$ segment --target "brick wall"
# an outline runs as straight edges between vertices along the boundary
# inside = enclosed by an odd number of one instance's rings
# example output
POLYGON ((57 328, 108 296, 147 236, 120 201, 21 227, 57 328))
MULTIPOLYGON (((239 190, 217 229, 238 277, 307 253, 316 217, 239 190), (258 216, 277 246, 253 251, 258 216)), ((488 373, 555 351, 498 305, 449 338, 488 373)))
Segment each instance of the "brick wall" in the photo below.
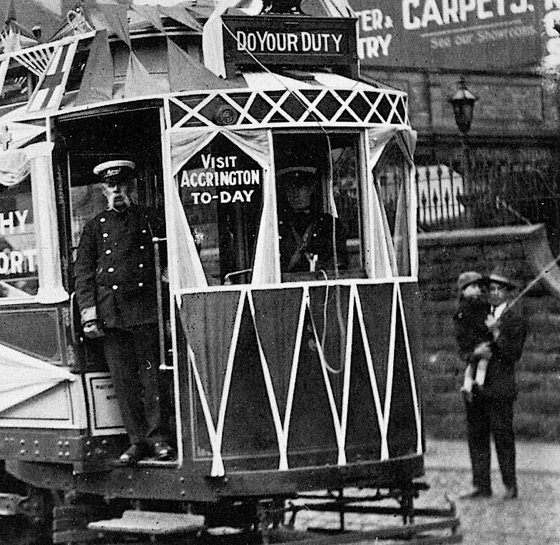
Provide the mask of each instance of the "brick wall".
MULTIPOLYGON (((424 370, 424 403, 426 432, 432 436, 446 438, 464 438, 466 434, 463 400, 459 392, 465 365, 457 357, 452 321, 457 296, 456 279, 464 270, 475 270, 488 274, 496 264, 505 264, 516 269, 526 286, 542 269, 542 263, 553 259, 553 255, 543 255, 544 230, 538 226, 524 226, 435 233, 419 235, 419 281, 422 303, 424 353, 422 359, 424 370)), ((519 303, 519 308, 528 317, 530 328, 523 355, 517 367, 517 374, 520 394, 515 407, 515 427, 519 438, 551 441, 560 439, 560 327, 560 303, 554 274, 547 274, 544 280, 536 284, 519 303)), ((556 268, 553 273, 560 273, 556 268)))

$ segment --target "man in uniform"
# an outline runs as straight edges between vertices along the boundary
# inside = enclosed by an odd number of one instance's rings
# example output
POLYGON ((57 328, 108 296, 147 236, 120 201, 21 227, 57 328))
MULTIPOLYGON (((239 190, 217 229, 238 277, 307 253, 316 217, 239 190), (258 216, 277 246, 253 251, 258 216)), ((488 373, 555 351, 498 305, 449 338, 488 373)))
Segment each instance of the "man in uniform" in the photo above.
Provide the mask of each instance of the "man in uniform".
POLYGON ((280 170, 277 175, 286 198, 287 205, 280 215, 279 225, 281 264, 281 272, 312 272, 321 270, 346 269, 348 265, 348 257, 346 247, 346 239, 341 222, 329 214, 318 212, 316 205, 313 201, 316 187, 316 167, 300 166, 280 170))
POLYGON ((103 338, 105 355, 111 374, 124 423, 128 433, 131 445, 118 459, 122 465, 134 465, 143 458, 154 456, 160 461, 174 457, 174 449, 167 443, 158 383, 159 349, 156 274, 152 238, 164 235, 164 220, 155 210, 138 206, 131 201, 135 164, 130 161, 107 161, 95 167, 94 173, 101 178, 103 195, 107 198, 108 207, 85 225, 80 242, 75 267, 75 287, 84 335, 89 338, 103 338))

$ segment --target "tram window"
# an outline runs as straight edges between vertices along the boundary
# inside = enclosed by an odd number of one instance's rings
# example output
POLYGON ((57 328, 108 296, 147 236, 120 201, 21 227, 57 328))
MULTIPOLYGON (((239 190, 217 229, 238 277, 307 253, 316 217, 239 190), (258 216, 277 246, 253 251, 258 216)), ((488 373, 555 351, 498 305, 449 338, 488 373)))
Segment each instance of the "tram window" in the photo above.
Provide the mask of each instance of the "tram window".
POLYGON ((310 279, 334 277, 361 277, 364 273, 361 234, 361 214, 358 145, 358 136, 349 134, 307 134, 280 134, 274 136, 274 147, 278 204, 281 270, 285 281, 292 281, 294 273, 300 279, 306 276, 310 279))
POLYGON ((409 169, 407 161, 397 143, 391 142, 384 151, 374 170, 374 177, 381 198, 383 210, 392 240, 388 241, 390 247, 394 249, 395 274, 402 276, 411 275, 410 246, 410 234, 409 230, 410 220, 409 169))
POLYGON ((0 178, 0 220, 0 298, 14 298, 29 297, 37 294, 38 288, 38 273, 37 252, 30 176, 28 175, 15 184, 12 176, 8 185, 4 185, 3 178, 0 178))
POLYGON ((72 186, 70 190, 72 218, 72 247, 77 249, 80 239, 85 223, 107 208, 107 202, 102 192, 100 183, 96 183, 80 186, 72 186))
POLYGON ((188 161, 177 176, 182 204, 189 224, 194 235, 204 271, 209 285, 250 283, 252 274, 252 268, 258 228, 261 212, 263 171, 259 165, 226 137, 218 135, 213 141, 188 161))

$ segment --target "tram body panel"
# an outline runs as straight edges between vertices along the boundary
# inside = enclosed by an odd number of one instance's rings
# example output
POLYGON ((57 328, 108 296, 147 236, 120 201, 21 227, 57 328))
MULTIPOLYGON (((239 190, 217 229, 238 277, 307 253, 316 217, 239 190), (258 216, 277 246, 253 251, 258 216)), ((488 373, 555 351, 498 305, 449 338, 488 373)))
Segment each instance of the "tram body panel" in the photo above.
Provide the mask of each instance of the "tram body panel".
POLYGON ((221 459, 226 471, 280 469, 381 460, 422 453, 418 394, 408 342, 408 329, 415 327, 406 320, 403 300, 415 296, 414 290, 400 290, 401 283, 382 284, 338 285, 329 285, 275 289, 242 289, 234 291, 183 294, 179 313, 189 356, 180 358, 179 378, 193 394, 192 405, 181 411, 190 422, 188 430, 194 430, 191 443, 185 442, 184 449, 193 453, 194 460, 221 459), (335 318, 338 304, 342 305, 341 322, 335 318), (220 309, 221 321, 215 322, 216 309, 220 309), (324 333, 327 342, 321 342, 324 333))
POLYGON ((62 451, 62 459, 76 458, 75 453, 67 454, 69 450, 60 448, 69 437, 74 438, 87 432, 87 418, 85 396, 80 376, 72 372, 71 363, 75 363, 75 352, 69 340, 67 324, 68 309, 63 306, 47 306, 24 302, 17 305, 12 304, 0 307, 0 371, 3 377, 0 394, 0 453, 8 457, 15 455, 24 459, 60 461, 62 451))
MULTIPOLYGON (((413 311, 416 288, 413 266, 397 272, 398 251, 389 251, 395 217, 382 212, 372 171, 386 143, 408 129, 405 94, 329 75, 330 88, 318 79, 313 89, 292 79, 290 93, 272 77, 273 89, 219 89, 80 109, 44 121, 57 139, 53 157, 44 154, 31 172, 35 188, 42 172, 54 184, 48 201, 53 205, 55 190, 66 199, 57 209, 63 249, 51 240, 47 246, 57 258, 39 281, 57 282, 52 291, 61 299, 57 305, 42 304, 37 297, 10 306, 14 286, 7 287, 8 300, 0 299, 0 318, 8 327, 0 331, 0 343, 16 343, 18 350, 61 372, 61 382, 0 413, 0 431, 20 441, 40 441, 39 459, 29 449, 0 447, 9 469, 22 480, 40 487, 49 479, 50 487, 115 497, 146 497, 184 501, 215 501, 221 497, 293 494, 302 489, 364 485, 395 486, 423 475, 422 433, 419 394, 414 359, 417 349, 413 311), (99 342, 72 342, 73 303, 65 299, 71 291, 73 253, 84 223, 104 206, 90 173, 95 161, 111 154, 120 142, 140 164, 138 194, 144 205, 164 206, 168 224, 169 304, 161 323, 172 332, 165 346, 174 356, 164 375, 172 377, 179 459, 163 464, 144 462, 137 468, 114 468, 111 464, 127 442, 99 342), (347 241, 348 269, 291 274, 279 271, 278 218, 283 197, 275 172, 305 158, 307 148, 326 179, 332 165, 342 171, 336 183, 345 198, 336 204, 332 186, 322 185, 315 204, 321 213, 338 208, 353 225, 347 241), (216 126, 215 113, 225 105, 234 110, 234 126, 216 126), (205 243, 199 253, 192 232, 203 228, 205 243), (210 190, 209 179, 228 185, 210 190), (64 262, 66 279, 58 279, 64 262), (27 334, 35 328, 40 336, 27 334)), ((53 225, 55 205, 37 211, 37 227, 53 225)), ((414 221, 405 214, 400 239, 409 237, 414 221)), ((395 168, 389 187, 408 182, 395 168)))

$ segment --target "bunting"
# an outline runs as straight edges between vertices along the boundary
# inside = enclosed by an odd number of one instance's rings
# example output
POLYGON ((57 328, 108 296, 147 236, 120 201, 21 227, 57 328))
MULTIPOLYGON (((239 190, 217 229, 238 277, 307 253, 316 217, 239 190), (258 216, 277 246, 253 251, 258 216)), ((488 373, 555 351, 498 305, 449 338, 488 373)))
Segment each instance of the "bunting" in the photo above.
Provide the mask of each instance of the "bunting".
POLYGON ((4 25, 11 21, 16 20, 15 5, 14 0, 9 0, 4 5, 3 10, 0 6, 0 13, 1 21, 2 25, 4 25))
POLYGON ((102 30, 97 32, 91 44, 88 58, 80 87, 75 103, 77 106, 113 99, 113 93, 114 71, 113 61, 110 49, 107 30, 102 30))
POLYGON ((66 43, 59 46, 56 50, 52 58, 46 71, 40 80, 28 104, 27 111, 31 112, 43 110, 56 110, 60 106, 78 43, 77 39, 70 43, 66 43))
POLYGON ((130 6, 136 13, 145 19, 161 32, 165 34, 165 29, 160 16, 157 6, 143 5, 134 5, 130 6))
POLYGON ((4 84, 10 62, 10 58, 6 56, 0 63, 0 98, 3 97, 4 93, 4 84))
POLYGON ((216 89, 232 87, 235 86, 230 82, 217 76, 203 65, 192 58, 169 38, 167 39, 168 61, 168 74, 170 89, 173 92, 186 91, 200 89, 216 89))
POLYGON ((54 44, 45 44, 43 45, 21 50, 13 54, 12 53, 12 58, 36 76, 40 77, 44 74, 54 54, 56 47, 54 44))
POLYGON ((15 31, 11 26, 5 30, 0 36, 1 41, 4 54, 5 53, 9 53, 17 51, 21 49, 21 37, 20 32, 15 31))
POLYGON ((126 79, 124 90, 124 96, 128 98, 138 96, 142 96, 150 94, 158 94, 168 92, 162 81, 158 80, 151 75, 138 58, 136 54, 131 49, 130 53, 126 79))
POLYGON ((203 28, 194 17, 190 15, 185 8, 178 5, 174 6, 165 6, 159 5, 158 9, 161 14, 177 21, 185 26, 197 31, 202 32, 203 28))
POLYGON ((88 14, 94 28, 98 30, 105 29, 115 33, 119 39, 126 43, 130 49, 131 43, 129 31, 126 5, 108 4, 97 4, 92 7, 88 14))

